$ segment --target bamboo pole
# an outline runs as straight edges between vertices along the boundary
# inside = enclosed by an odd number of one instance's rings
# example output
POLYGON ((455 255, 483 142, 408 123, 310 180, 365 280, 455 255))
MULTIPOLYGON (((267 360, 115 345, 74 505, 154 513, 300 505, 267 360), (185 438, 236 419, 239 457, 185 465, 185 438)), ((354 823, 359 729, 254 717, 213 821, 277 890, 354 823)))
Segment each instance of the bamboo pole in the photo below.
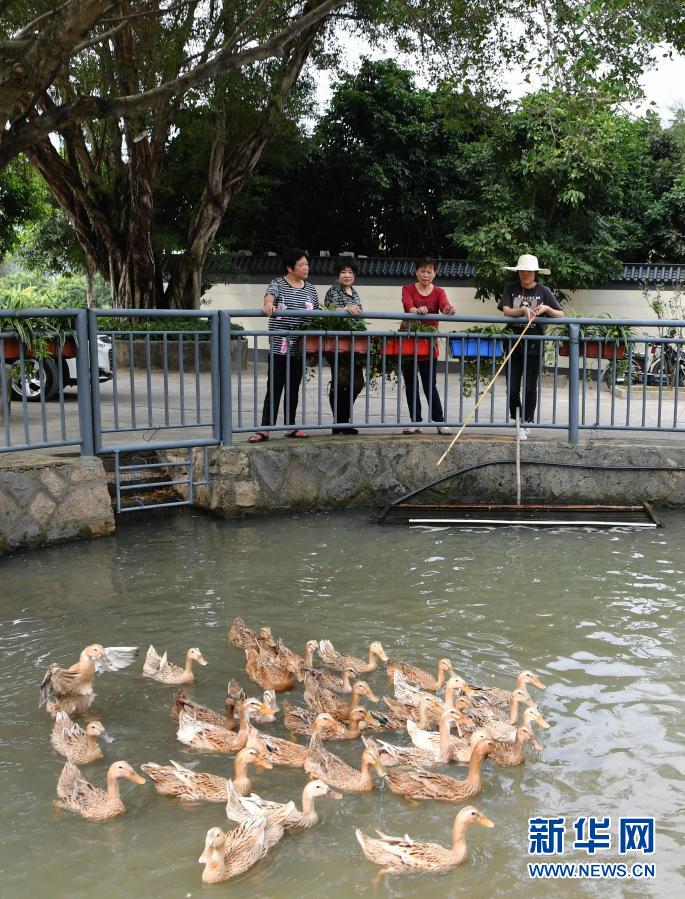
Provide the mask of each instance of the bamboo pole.
POLYGON ((486 396, 505 367, 514 351, 520 343, 536 316, 532 316, 528 321, 518 338, 513 344, 511 348, 503 360, 499 368, 481 395, 479 399, 467 417, 447 449, 436 463, 438 467, 447 456, 475 414, 480 404, 486 396))

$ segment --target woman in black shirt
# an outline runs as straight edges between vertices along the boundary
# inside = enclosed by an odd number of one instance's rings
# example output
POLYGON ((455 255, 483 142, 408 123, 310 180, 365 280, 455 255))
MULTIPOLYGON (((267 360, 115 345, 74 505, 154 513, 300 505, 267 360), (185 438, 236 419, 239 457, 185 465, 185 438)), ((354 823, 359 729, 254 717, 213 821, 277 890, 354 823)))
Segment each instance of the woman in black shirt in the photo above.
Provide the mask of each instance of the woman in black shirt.
MULTIPOLYGON (((537 257, 528 253, 520 256, 516 266, 507 266, 506 270, 518 272, 518 282, 512 282, 506 285, 498 307, 506 316, 515 319, 525 319, 524 323, 509 325, 514 333, 522 331, 526 323, 540 316, 557 318, 563 316, 563 311, 550 289, 536 282, 538 273, 549 274, 550 269, 540 269, 537 257)), ((534 421, 537 398, 537 387, 542 358, 542 341, 529 341, 524 338, 514 352, 510 360, 507 375, 510 415, 514 420, 521 407, 521 383, 524 379, 523 420, 526 424, 520 428, 520 439, 528 439, 528 425, 534 421)), ((536 322, 528 328, 526 335, 543 335, 545 326, 536 322)))

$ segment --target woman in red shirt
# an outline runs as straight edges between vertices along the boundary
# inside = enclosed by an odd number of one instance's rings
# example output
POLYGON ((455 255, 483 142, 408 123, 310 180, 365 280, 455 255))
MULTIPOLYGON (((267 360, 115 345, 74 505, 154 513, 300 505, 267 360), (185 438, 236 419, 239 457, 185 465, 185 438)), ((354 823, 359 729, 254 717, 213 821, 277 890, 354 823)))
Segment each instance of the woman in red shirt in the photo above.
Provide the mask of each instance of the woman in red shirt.
MULTIPOLYGON (((444 414, 436 383, 436 359, 420 359, 416 361, 411 357, 402 360, 401 366, 411 421, 422 422, 422 410, 418 386, 419 377, 428 403, 428 419, 435 422, 444 422, 444 414)), ((421 315, 436 314, 454 314, 454 308, 450 303, 443 288, 432 285, 437 272, 436 261, 426 255, 415 262, 416 282, 402 287, 402 301, 405 312, 421 315)), ((412 426, 404 429, 403 433, 408 434, 422 433, 420 427, 412 426)), ((437 429, 440 434, 451 434, 451 428, 441 425, 437 429)), ((437 345, 435 354, 437 358, 437 345)))

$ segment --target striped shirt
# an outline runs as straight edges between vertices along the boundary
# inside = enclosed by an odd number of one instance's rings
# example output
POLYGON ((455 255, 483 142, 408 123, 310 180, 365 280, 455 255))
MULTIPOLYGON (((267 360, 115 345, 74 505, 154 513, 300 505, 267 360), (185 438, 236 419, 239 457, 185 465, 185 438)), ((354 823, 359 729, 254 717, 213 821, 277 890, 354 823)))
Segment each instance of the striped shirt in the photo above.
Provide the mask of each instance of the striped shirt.
MULTIPOLYGON (((277 277, 269 285, 266 292, 274 298, 274 304, 277 310, 290 310, 320 309, 316 288, 309 282, 305 281, 304 286, 300 288, 293 287, 284 277, 277 277)), ((288 330, 300 330, 305 329, 309 320, 305 317, 289 316, 278 311, 269 318, 268 329, 281 331, 288 330)), ((288 350, 298 350, 301 338, 298 336, 290 338, 272 337, 272 351, 279 353, 284 353, 288 350)))
POLYGON ((354 286, 351 286, 351 294, 347 294, 342 285, 337 282, 327 291, 324 301, 324 306, 332 306, 338 308, 345 308, 351 305, 356 305, 361 309, 363 308, 359 294, 354 286))

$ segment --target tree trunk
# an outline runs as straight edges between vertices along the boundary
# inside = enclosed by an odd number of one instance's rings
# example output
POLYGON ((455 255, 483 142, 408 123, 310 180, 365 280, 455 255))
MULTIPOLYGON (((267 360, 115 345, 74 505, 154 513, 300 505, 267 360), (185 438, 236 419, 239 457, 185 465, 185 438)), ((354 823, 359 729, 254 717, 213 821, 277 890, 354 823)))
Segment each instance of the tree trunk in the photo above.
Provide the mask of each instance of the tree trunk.
POLYGON ((223 112, 218 116, 216 133, 210 156, 207 184, 191 218, 185 251, 171 275, 166 297, 170 309, 196 309, 200 307, 202 275, 210 250, 229 204, 242 188, 257 164, 274 130, 284 102, 295 84, 308 57, 321 24, 317 24, 298 39, 284 60, 279 79, 274 86, 271 99, 265 110, 261 120, 250 136, 225 159, 226 121, 223 112))
POLYGON ((88 259, 86 266, 86 304, 88 309, 94 308, 94 295, 95 273, 94 267, 91 261, 88 259))

